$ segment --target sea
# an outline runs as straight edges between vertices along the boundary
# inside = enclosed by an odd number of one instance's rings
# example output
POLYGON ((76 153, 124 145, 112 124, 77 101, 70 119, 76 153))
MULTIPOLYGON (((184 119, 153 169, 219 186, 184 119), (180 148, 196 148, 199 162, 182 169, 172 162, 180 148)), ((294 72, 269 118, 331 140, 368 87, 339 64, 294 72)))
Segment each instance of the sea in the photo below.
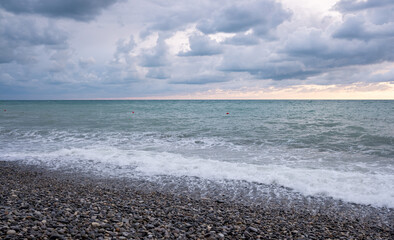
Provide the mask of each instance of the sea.
POLYGON ((198 193, 203 196, 205 192, 216 190, 233 198, 248 198, 255 201, 280 195, 327 198, 345 202, 377 207, 394 208, 394 101, 344 100, 170 100, 92 100, 74 101, 0 101, 0 160, 16 162, 71 173, 122 180, 129 179, 148 181, 167 189, 175 189, 198 193))

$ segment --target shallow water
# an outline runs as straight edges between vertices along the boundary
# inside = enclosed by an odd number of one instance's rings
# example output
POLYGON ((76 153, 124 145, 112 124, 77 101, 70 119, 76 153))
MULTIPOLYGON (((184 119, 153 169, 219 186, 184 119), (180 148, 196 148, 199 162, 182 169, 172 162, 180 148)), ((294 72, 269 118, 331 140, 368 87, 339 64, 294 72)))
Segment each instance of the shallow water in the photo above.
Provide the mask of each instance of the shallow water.
POLYGON ((218 184, 256 199, 266 191, 258 186, 254 191, 245 192, 239 183, 282 186, 305 196, 325 196, 349 202, 394 208, 394 101, 0 101, 0 159, 11 161, 17 160, 25 163, 73 172, 82 172, 99 176, 122 178, 147 179, 159 183, 165 179, 182 180, 182 184, 174 185, 197 189, 201 192, 210 189, 206 182, 218 184), (191 181, 195 176, 199 181, 191 181))

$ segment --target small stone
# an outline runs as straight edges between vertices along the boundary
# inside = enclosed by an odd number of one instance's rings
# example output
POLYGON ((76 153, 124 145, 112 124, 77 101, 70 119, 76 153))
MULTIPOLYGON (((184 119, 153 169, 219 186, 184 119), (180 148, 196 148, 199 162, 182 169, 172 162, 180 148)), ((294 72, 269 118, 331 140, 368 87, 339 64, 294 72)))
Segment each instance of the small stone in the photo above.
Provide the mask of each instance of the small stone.
POLYGON ((64 237, 57 234, 54 234, 50 236, 49 240, 61 240, 66 239, 64 237))
POLYGON ((14 230, 8 230, 7 233, 7 235, 15 235, 16 233, 16 231, 14 230))
POLYGON ((149 229, 155 228, 154 227, 154 225, 150 224, 148 224, 145 226, 149 229))
POLYGON ((92 227, 100 227, 100 223, 97 222, 93 222, 91 223, 92 227))

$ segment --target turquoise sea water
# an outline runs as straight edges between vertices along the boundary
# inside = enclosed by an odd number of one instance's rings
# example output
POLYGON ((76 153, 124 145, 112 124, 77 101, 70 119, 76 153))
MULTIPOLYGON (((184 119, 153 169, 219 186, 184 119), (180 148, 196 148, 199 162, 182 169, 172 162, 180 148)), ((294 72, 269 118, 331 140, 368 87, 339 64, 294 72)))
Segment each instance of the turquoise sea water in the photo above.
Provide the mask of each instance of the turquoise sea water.
POLYGON ((275 184, 289 188, 304 195, 322 195, 357 203, 394 207, 394 101, 263 101, 0 101, 0 160, 15 161, 68 171, 82 172, 96 175, 131 178, 154 178, 158 176, 175 177, 194 177, 216 181, 242 181, 265 184, 275 184))

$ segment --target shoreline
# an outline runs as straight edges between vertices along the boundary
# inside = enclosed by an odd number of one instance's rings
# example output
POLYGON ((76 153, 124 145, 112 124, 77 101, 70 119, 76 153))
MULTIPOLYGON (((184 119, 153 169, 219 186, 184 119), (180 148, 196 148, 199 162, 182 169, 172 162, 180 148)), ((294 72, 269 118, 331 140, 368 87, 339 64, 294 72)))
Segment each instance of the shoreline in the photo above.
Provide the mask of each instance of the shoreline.
POLYGON ((243 204, 239 202, 210 198, 194 198, 186 194, 175 194, 167 191, 157 191, 152 188, 145 190, 141 187, 134 187, 131 182, 117 180, 92 178, 21 165, 15 162, 0 161, 1 196, 0 201, 0 238, 9 239, 25 238, 30 239, 40 238, 57 239, 104 239, 108 238, 123 239, 165 238, 196 239, 272 239, 276 238, 307 239, 333 238, 338 239, 392 239, 394 235, 393 220, 393 210, 389 209, 387 221, 369 216, 362 218, 351 216, 352 209, 342 212, 324 207, 314 212, 299 206, 285 206, 279 202, 274 206, 261 202, 257 204, 243 204))

